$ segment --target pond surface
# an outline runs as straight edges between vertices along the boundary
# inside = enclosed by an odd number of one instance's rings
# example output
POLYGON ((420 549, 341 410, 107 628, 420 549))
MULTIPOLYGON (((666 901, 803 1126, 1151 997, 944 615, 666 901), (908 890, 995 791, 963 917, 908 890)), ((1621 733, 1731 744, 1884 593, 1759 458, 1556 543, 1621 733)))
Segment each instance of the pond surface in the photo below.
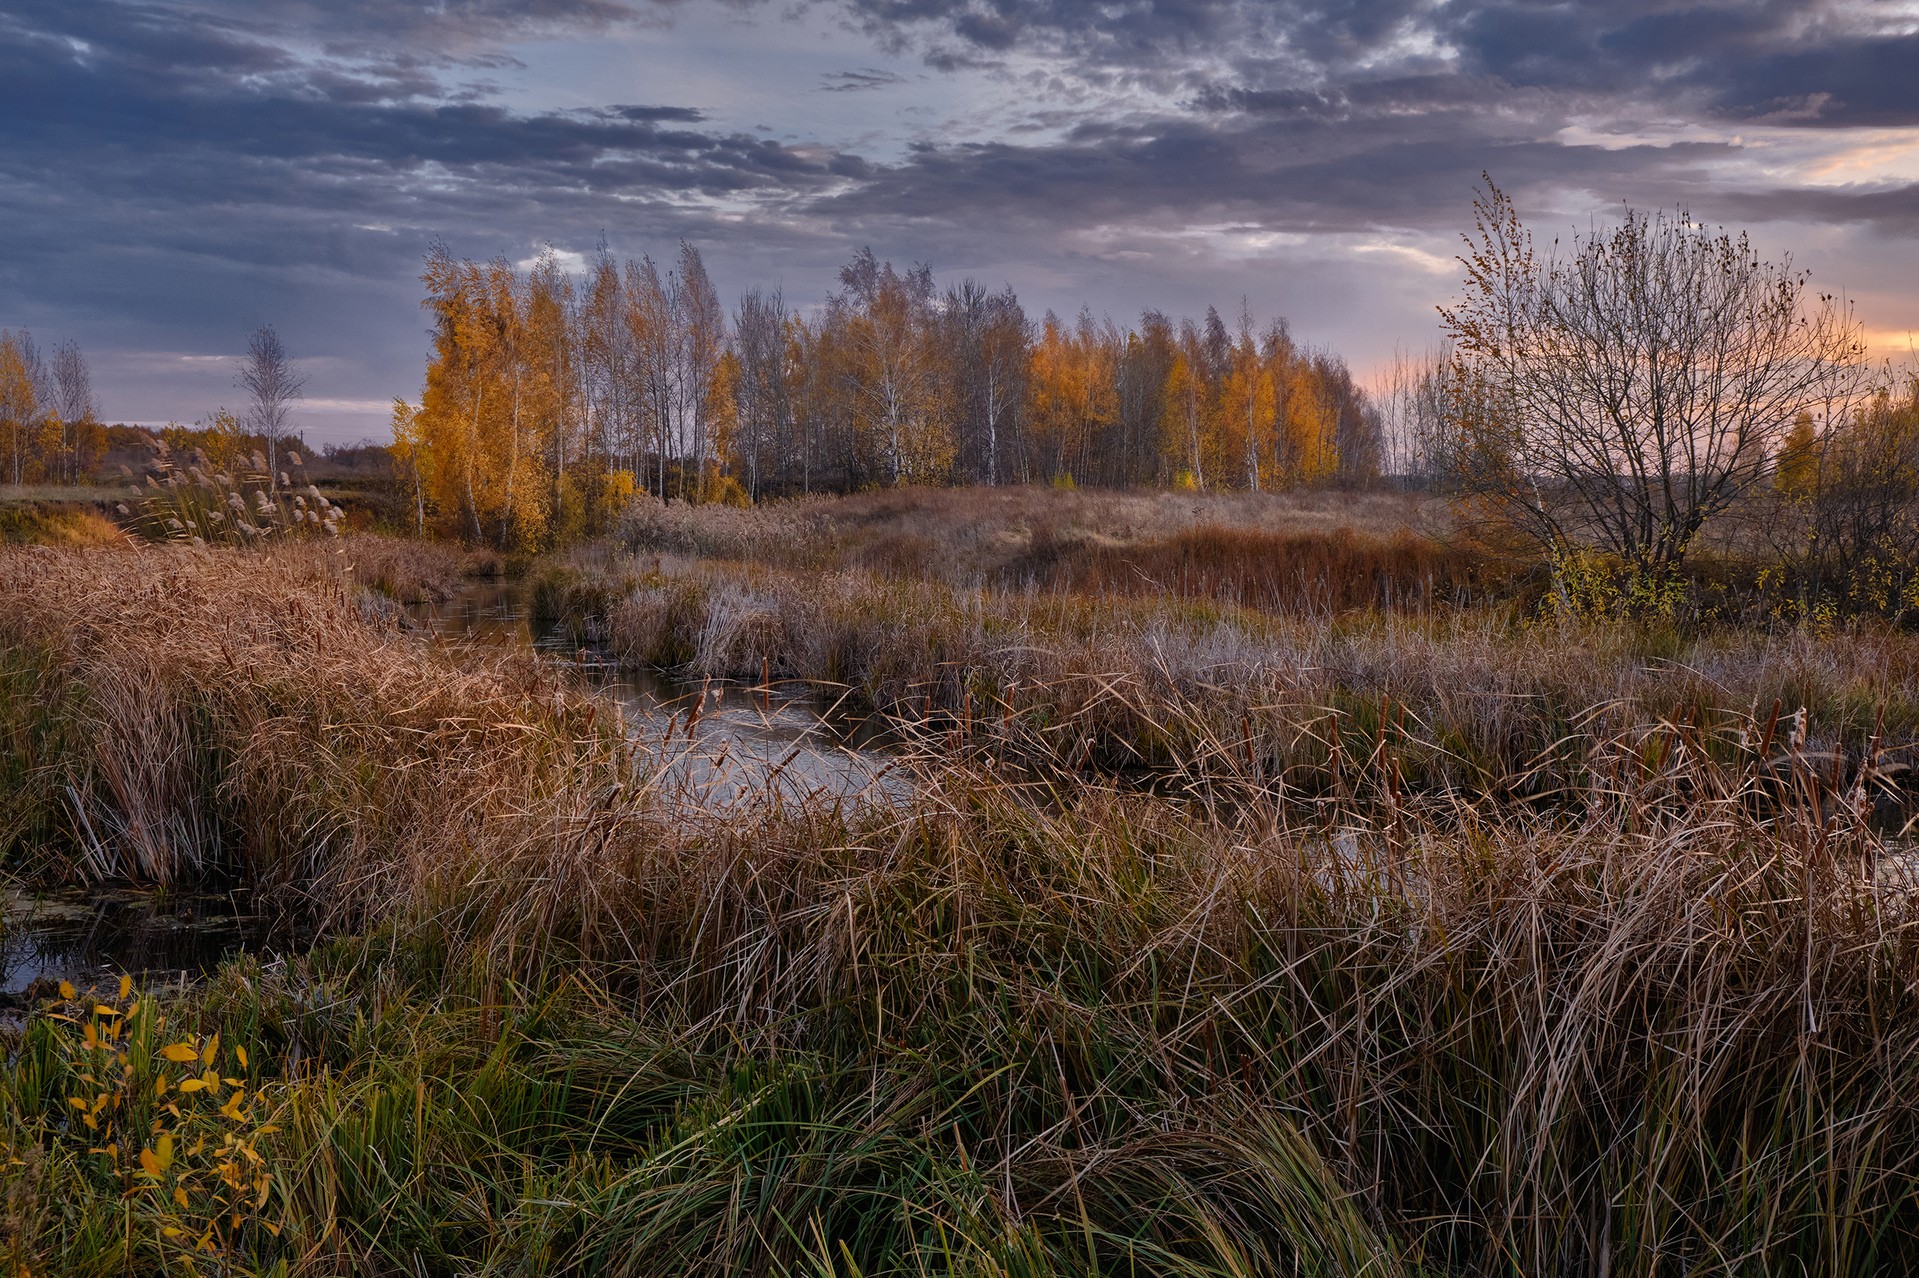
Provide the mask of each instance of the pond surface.
POLYGON ((623 669, 602 652, 578 646, 564 633, 535 628, 519 584, 509 580, 474 580, 444 605, 409 605, 408 617, 446 643, 505 646, 534 652, 575 669, 581 681, 617 706, 626 734, 653 751, 663 791, 700 809, 719 810, 773 798, 787 800, 821 798, 855 801, 898 801, 911 792, 887 751, 888 737, 873 724, 832 714, 808 688, 783 685, 761 688, 721 682, 683 682, 655 672, 623 669))
POLYGON ((65 980, 82 989, 111 987, 121 973, 133 974, 145 986, 195 980, 212 971, 222 959, 240 950, 259 950, 269 933, 269 921, 251 911, 245 894, 184 893, 120 888, 90 889, 75 888, 35 891, 0 889, 0 1024, 41 1003, 65 980))

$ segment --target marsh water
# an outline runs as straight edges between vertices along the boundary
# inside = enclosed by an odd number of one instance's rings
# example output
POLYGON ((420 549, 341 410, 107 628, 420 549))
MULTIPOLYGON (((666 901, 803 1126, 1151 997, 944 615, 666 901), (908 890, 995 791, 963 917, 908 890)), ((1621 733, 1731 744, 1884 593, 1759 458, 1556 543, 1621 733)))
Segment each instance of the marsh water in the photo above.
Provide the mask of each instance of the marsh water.
POLYGON ((837 713, 810 688, 796 685, 752 686, 721 682, 676 680, 655 672, 622 668, 603 652, 573 643, 567 633, 535 625, 520 585, 512 580, 471 580, 447 603, 412 605, 406 610, 412 621, 446 644, 500 645, 530 651, 571 668, 583 682, 615 706, 626 734, 649 748, 661 792, 677 802, 712 811, 770 799, 824 799, 850 802, 893 801, 909 792, 887 749, 888 736, 868 720, 837 713))
POLYGON ((269 947, 270 921, 254 913, 244 893, 188 893, 128 888, 0 890, 0 1024, 48 996, 64 980, 81 989, 108 987, 123 972, 149 985, 198 979, 236 950, 258 951, 269 947))

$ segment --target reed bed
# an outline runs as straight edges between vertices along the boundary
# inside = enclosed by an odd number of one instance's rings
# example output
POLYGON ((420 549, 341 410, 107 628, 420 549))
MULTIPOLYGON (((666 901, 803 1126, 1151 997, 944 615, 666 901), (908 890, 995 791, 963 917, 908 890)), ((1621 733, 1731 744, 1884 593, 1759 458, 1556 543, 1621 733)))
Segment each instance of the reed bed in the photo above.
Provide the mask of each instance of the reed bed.
POLYGON ((935 732, 947 747, 1029 764, 1205 784, 1322 793, 1338 785, 1341 768, 1377 753, 1389 737, 1398 783, 1422 792, 1543 797, 1581 793, 1620 766, 1613 742, 1635 741, 1639 770, 1656 772, 1673 757, 1672 724, 1712 757, 1784 769, 1816 756, 1840 789, 1864 779, 1891 820, 1905 805, 1906 778, 1919 740, 1919 639, 1893 627, 1680 630, 1539 620, 1516 606, 1297 615, 1171 599, 966 587, 857 571, 817 574, 666 556, 635 560, 601 556, 551 570, 537 588, 545 608, 631 666, 671 668, 693 678, 797 681, 830 701, 883 715, 903 734, 935 732))
MULTIPOLYGON (((366 619, 319 552, 0 552, 7 659, 58 695, 0 737, 16 775, 71 784, 6 855, 34 872, 151 872, 246 875, 308 900, 326 935, 311 954, 269 966, 242 959, 187 996, 72 992, 31 1023, 0 1069, 1 1259, 36 1272, 639 1274, 1619 1274, 1903 1271, 1919 1259, 1919 1032, 1913 882, 1902 853, 1873 830, 1865 791, 1833 795, 1801 732, 1725 754, 1685 719, 1663 723, 1664 760, 1648 771, 1645 736, 1592 737, 1588 799, 1574 816, 1464 792, 1412 791, 1399 738, 1344 756, 1342 782, 1301 805, 1248 765, 1230 802, 1209 802, 1201 784, 1145 794, 1084 769, 1040 777, 934 734, 916 742, 917 798, 903 806, 770 803, 701 820, 660 801, 646 753, 606 732, 593 702, 532 663, 451 655, 366 619), (197 855, 143 861, 126 794, 156 814, 198 813, 197 855), (134 746, 167 764, 117 789, 103 760, 134 746), (1791 760, 1781 803, 1771 749, 1791 760)), ((1211 741, 1198 777, 1218 783, 1232 734, 1211 741)))

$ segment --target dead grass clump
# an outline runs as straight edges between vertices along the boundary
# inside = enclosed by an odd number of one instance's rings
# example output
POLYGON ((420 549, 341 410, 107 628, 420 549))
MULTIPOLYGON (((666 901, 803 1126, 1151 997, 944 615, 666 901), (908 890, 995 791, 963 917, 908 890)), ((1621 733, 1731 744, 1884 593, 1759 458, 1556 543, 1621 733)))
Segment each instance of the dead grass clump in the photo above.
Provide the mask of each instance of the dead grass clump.
POLYGON ((37 829, 41 836, 0 849, 0 856, 38 876, 171 883, 224 876, 357 910, 414 861, 435 859, 448 843, 485 847, 520 815, 541 812, 554 793, 618 762, 618 750, 593 729, 596 708, 527 658, 472 655, 466 663, 362 619, 349 585, 346 551, 292 546, 270 555, 159 549, 82 552, 29 550, 0 553, 0 647, 31 666, 43 699, 64 717, 35 738, 65 743, 59 753, 12 759, 29 781, 6 802, 37 817, 0 819, 0 831, 37 829))
POLYGON ((402 604, 439 604, 450 600, 457 591, 463 576, 478 575, 470 570, 471 556, 442 543, 373 534, 354 534, 342 539, 343 554, 336 561, 352 581, 402 604))

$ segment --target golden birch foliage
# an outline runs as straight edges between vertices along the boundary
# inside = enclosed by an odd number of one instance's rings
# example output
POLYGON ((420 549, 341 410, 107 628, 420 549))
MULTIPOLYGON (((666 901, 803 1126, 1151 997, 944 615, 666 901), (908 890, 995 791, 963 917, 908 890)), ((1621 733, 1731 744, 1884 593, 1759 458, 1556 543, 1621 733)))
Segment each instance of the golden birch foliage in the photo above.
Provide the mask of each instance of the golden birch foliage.
POLYGON ((1254 490, 1262 487, 1262 460, 1272 455, 1275 424, 1276 391, 1272 374, 1248 337, 1235 348, 1232 363, 1221 385, 1216 418, 1221 452, 1230 455, 1237 463, 1233 470, 1242 485, 1254 490))
POLYGON ((557 428, 559 394, 552 345, 565 341, 564 326, 528 304, 528 288, 510 265, 500 259, 482 266, 435 248, 421 277, 428 290, 423 305, 434 319, 434 343, 420 405, 412 413, 405 446, 415 455, 432 459, 419 468, 419 483, 444 532, 515 548, 544 544, 553 489, 547 457, 550 432, 557 428))
POLYGON ((1202 386, 1194 366, 1183 352, 1174 357, 1163 386, 1161 401, 1161 445, 1164 455, 1173 461, 1172 473, 1189 477, 1192 488, 1203 491, 1207 483, 1207 472, 1202 446, 1202 386))
POLYGON ((1055 478, 1072 474, 1076 467, 1084 467, 1092 439, 1117 418, 1118 402, 1110 350, 1101 342, 1088 317, 1083 317, 1077 332, 1069 332, 1055 315, 1047 314, 1028 362, 1028 417, 1031 434, 1043 466, 1055 478))
POLYGON ((1819 462, 1817 435, 1813 418, 1809 412, 1801 412, 1795 419, 1782 445, 1774 476, 1775 489, 1783 496, 1800 499, 1810 496, 1817 487, 1819 462))
POLYGON ((728 349, 717 361, 706 391, 707 419, 712 457, 712 475, 701 475, 699 500, 731 501, 733 489, 740 488, 730 473, 744 469, 735 454, 739 433, 742 370, 738 354, 728 349))
POLYGON ((1288 411, 1284 425, 1287 445, 1286 453, 1291 463, 1288 483, 1311 484, 1325 481, 1337 472, 1339 463, 1337 440, 1337 405, 1332 402, 1323 378, 1310 364, 1302 364, 1294 371, 1287 400, 1288 411))

